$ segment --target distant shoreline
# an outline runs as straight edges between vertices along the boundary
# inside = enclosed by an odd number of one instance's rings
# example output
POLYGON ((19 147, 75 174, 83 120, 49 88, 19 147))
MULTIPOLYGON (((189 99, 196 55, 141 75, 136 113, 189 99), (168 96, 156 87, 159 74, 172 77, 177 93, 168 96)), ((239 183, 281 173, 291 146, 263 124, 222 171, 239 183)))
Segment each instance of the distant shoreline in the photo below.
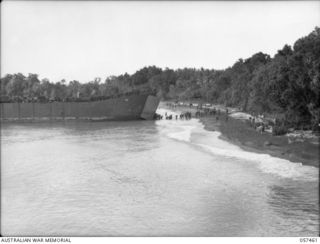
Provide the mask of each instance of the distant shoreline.
MULTIPOLYGON (((274 136, 269 133, 264 132, 262 134, 258 132, 243 121, 228 116, 228 121, 226 121, 226 116, 224 112, 219 115, 219 120, 216 120, 216 116, 201 117, 200 122, 204 125, 204 129, 211 131, 219 131, 221 134, 220 138, 238 146, 244 150, 261 154, 266 154, 291 161, 293 163, 302 163, 303 165, 307 165, 319 168, 319 144, 315 144, 308 140, 294 142, 290 143, 287 136, 274 136)), ((189 108, 177 107, 175 111, 190 111, 195 112, 195 108, 189 108)), ((170 109, 164 105, 162 103, 161 106, 170 109)))

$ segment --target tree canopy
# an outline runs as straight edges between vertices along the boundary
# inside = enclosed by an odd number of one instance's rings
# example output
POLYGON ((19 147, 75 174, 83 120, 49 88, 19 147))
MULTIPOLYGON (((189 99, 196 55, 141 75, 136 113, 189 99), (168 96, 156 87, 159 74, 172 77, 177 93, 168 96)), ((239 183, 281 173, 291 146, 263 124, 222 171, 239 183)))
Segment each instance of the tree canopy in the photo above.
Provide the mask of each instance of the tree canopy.
POLYGON ((241 110, 256 113, 282 114, 285 118, 286 122, 296 126, 306 125, 311 126, 319 123, 320 115, 320 28, 316 27, 308 36, 301 38, 294 43, 293 47, 286 45, 276 53, 275 57, 259 52, 246 59, 240 59, 230 67, 223 70, 186 68, 174 70, 168 68, 162 69, 154 66, 144 67, 131 75, 127 74, 107 77, 103 82, 99 77, 84 84, 74 80, 67 82, 63 80, 56 82, 51 82, 47 79, 39 80, 38 74, 30 74, 26 76, 20 73, 14 74, 8 74, 1 78, 1 95, 7 97, 11 101, 24 101, 77 100, 87 98, 110 97, 120 94, 141 91, 153 92, 164 99, 186 100, 197 99, 208 102, 217 103, 240 108, 241 110))

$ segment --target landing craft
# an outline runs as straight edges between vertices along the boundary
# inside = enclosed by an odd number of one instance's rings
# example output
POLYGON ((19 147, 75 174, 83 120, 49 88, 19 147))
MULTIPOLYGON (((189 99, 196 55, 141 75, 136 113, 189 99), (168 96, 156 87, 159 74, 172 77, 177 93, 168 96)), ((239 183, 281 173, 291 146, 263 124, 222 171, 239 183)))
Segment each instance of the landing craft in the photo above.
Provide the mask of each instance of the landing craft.
POLYGON ((0 104, 0 119, 3 121, 17 121, 50 120, 89 120, 93 121, 110 120, 140 120, 138 119, 150 120, 154 118, 155 112, 159 104, 160 100, 158 97, 148 94, 133 94, 129 95, 123 95, 116 98, 111 98, 102 100, 92 101, 54 102, 14 102, 2 101, 0 104))

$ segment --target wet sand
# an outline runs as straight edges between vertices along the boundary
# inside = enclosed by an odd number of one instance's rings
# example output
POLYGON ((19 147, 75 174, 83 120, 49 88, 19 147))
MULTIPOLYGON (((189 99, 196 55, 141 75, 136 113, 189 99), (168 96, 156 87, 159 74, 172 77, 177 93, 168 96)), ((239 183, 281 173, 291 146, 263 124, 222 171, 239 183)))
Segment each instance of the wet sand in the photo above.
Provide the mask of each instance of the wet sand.
POLYGON ((295 142, 289 143, 287 136, 274 136, 269 133, 260 133, 243 121, 229 117, 227 122, 225 119, 225 115, 221 115, 218 121, 213 117, 206 117, 199 119, 204 125, 206 130, 212 131, 215 130, 221 132, 221 138, 239 146, 245 150, 260 153, 266 153, 273 156, 289 160, 290 161, 312 166, 319 168, 319 144, 312 143, 306 139, 304 142, 295 142))
MULTIPOLYGON (((302 143, 301 141, 289 142, 287 136, 274 136, 271 134, 266 132, 262 133, 258 132, 245 121, 228 116, 228 120, 226 122, 226 115, 222 112, 219 116, 219 120, 216 120, 216 116, 209 116, 200 118, 200 120, 204 125, 206 130, 211 131, 219 131, 221 134, 220 138, 236 145, 247 151, 266 154, 288 160, 292 162, 299 163, 319 168, 319 140, 317 144, 306 138, 302 143)), ((176 107, 175 111, 190 111, 194 115, 196 108, 180 107, 176 107)), ((163 103, 161 106, 165 106, 163 103)))

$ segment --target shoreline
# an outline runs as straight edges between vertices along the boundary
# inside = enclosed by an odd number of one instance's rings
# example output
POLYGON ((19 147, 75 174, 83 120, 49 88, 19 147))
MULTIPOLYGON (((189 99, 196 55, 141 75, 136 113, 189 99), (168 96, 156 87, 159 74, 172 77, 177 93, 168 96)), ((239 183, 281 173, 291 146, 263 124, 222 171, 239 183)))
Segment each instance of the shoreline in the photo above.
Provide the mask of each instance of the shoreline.
POLYGON ((293 163, 303 163, 301 164, 319 168, 319 156, 318 145, 315 145, 308 142, 294 142, 290 144, 286 136, 273 136, 266 133, 261 134, 248 126, 243 122, 236 119, 229 118, 227 126, 220 123, 213 122, 214 118, 200 118, 200 122, 204 125, 204 129, 210 131, 218 131, 222 134, 218 137, 237 146, 246 151, 262 154, 267 154, 274 157, 285 159, 293 163), (249 127, 244 130, 240 129, 244 126, 249 127), (250 134, 246 133, 251 129, 250 134), (238 127, 233 125, 238 124, 238 127))
MULTIPOLYGON (((272 134, 265 132, 262 133, 258 132, 244 121, 239 119, 228 116, 228 120, 226 120, 226 113, 220 113, 218 121, 215 116, 200 117, 199 121, 204 125, 204 129, 208 131, 219 131, 221 134, 219 138, 238 146, 243 150, 260 154, 267 154, 274 157, 285 159, 293 163, 298 163, 319 168, 319 144, 316 144, 307 139, 303 141, 296 141, 290 142, 287 136, 273 136, 272 134)), ((164 105, 158 107, 163 107, 175 112, 184 112, 189 111, 194 114, 196 110, 195 108, 190 108, 178 107, 173 109, 164 105)))

